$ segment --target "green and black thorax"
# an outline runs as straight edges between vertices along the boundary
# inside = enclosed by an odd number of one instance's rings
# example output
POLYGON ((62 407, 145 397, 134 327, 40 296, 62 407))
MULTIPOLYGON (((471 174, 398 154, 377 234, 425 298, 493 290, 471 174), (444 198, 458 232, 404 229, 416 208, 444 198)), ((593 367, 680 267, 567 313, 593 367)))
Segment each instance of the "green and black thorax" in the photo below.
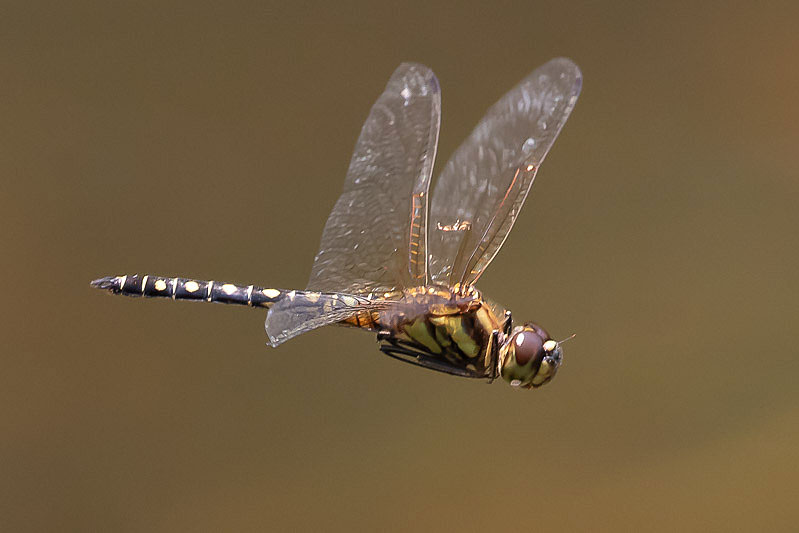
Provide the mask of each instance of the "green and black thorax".
POLYGON ((495 306, 484 300, 478 291, 470 287, 465 294, 449 288, 437 286, 429 286, 396 291, 381 296, 394 304, 378 311, 358 313, 342 323, 377 332, 383 353, 410 363, 441 371, 466 377, 493 379, 497 377, 499 346, 503 339, 505 326, 509 324, 509 316, 500 313, 495 306))

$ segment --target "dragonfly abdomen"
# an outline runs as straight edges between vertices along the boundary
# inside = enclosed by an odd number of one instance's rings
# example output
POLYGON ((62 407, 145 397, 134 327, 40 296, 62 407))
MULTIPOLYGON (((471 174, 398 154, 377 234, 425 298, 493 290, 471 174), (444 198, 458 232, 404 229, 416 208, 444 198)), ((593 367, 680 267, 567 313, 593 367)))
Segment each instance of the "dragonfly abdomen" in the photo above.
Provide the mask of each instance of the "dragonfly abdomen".
POLYGON ((112 293, 135 297, 146 297, 169 298, 177 300, 202 301, 229 304, 244 305, 254 307, 269 308, 288 292, 277 289, 263 288, 252 285, 243 286, 230 283, 189 279, 183 278, 133 274, 135 275, 108 276, 90 282, 93 287, 108 290, 112 293))

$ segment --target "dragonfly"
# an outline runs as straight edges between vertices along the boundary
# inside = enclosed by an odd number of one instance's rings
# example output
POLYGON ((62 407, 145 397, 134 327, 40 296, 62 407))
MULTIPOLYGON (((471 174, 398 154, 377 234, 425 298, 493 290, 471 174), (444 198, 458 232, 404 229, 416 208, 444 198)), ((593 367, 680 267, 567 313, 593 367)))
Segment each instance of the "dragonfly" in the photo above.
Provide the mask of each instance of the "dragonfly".
POLYGON ((570 59, 555 58, 536 69, 493 105, 445 165, 437 180, 430 203, 428 195, 440 130, 441 94, 438 80, 430 69, 417 63, 403 63, 396 69, 369 114, 357 140, 341 194, 327 219, 306 289, 292 290, 155 275, 116 275, 93 280, 92 285, 116 294, 235 304, 268 309, 265 326, 270 346, 277 346, 297 336, 323 326, 340 325, 376 333, 381 352, 398 360, 457 376, 492 381, 500 377, 514 387, 531 390, 552 380, 563 361, 562 341, 554 341, 543 327, 531 322, 514 325, 511 312, 484 296, 475 285, 504 243, 519 214, 539 168, 574 107, 582 86, 582 74, 570 59))

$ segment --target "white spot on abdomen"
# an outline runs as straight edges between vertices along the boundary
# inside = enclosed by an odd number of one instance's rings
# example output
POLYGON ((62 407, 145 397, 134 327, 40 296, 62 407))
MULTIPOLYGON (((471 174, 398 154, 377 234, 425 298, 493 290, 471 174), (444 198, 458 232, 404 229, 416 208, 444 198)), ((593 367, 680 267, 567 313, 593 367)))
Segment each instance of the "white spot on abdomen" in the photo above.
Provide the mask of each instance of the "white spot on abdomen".
POLYGON ((280 295, 280 291, 275 289, 265 289, 262 292, 266 297, 271 298, 275 298, 280 295))
POLYGON ((223 292, 224 292, 228 295, 230 295, 236 292, 237 288, 235 285, 231 284, 227 283, 229 284, 224 284, 222 287, 223 292))

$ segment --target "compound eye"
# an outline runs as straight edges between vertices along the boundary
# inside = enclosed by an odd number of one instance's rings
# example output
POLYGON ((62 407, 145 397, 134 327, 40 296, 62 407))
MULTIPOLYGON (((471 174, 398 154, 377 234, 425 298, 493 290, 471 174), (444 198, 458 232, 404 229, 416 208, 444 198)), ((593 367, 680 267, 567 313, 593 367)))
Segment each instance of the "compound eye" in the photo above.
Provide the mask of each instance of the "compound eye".
POLYGON ((521 331, 514 337, 514 352, 517 364, 524 367, 529 361, 533 360, 538 367, 545 354, 543 346, 543 339, 536 333, 528 331, 521 331))
POLYGON ((535 331, 542 339, 546 340, 551 338, 547 331, 538 325, 533 323, 525 323, 524 326, 535 331))

